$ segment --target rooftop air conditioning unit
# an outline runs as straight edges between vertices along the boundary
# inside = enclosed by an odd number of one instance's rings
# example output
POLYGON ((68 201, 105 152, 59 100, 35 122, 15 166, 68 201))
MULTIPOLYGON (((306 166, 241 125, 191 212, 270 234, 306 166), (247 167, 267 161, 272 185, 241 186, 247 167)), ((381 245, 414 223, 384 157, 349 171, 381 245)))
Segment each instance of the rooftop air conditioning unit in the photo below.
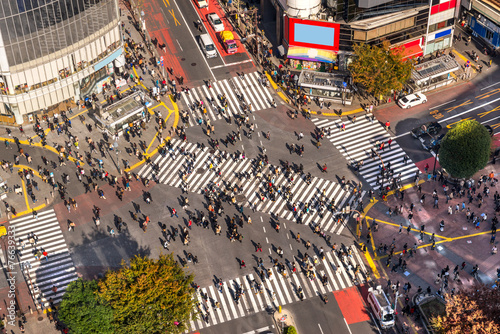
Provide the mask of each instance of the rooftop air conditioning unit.
POLYGON ((326 2, 326 6, 330 8, 336 9, 337 7, 337 0, 327 0, 326 2))
POLYGON ((322 20, 327 20, 327 14, 325 13, 320 13, 319 15, 319 19, 322 20))

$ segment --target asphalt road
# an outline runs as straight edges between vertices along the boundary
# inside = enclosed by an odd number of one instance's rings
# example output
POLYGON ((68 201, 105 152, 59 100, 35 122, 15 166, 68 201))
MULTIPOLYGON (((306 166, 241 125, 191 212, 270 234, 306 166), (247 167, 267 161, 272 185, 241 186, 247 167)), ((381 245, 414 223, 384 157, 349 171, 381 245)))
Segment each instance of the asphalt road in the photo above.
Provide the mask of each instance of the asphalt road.
POLYGON ((413 138, 408 132, 415 128, 427 122, 438 121, 443 127, 442 133, 444 133, 455 124, 463 120, 474 119, 485 125, 489 125, 494 129, 494 133, 498 133, 498 127, 500 127, 500 83, 498 79, 500 70, 495 70, 472 81, 458 85, 450 89, 443 91, 431 92, 427 94, 428 102, 407 111, 395 105, 380 110, 376 114, 380 121, 391 119, 391 128, 396 139, 413 161, 418 162, 434 157, 423 149, 419 140, 413 138))
MULTIPOLYGON (((158 51, 164 58, 164 67, 173 69, 173 74, 177 77, 183 76, 185 85, 194 86, 205 84, 208 79, 217 80, 230 77, 236 72, 251 69, 253 65, 248 54, 240 46, 238 54, 228 55, 221 52, 222 48, 213 29, 208 23, 206 13, 216 11, 221 12, 220 7, 215 8, 213 3, 209 9, 199 9, 194 1, 172 1, 153 0, 144 2, 144 9, 147 29, 152 39, 157 38, 160 44, 165 44, 167 49, 158 51), (199 35, 209 33, 218 50, 218 57, 207 59, 199 46, 199 35), (198 30, 197 20, 203 21, 202 31, 198 30)), ((226 19, 221 15, 222 20, 226 19)))

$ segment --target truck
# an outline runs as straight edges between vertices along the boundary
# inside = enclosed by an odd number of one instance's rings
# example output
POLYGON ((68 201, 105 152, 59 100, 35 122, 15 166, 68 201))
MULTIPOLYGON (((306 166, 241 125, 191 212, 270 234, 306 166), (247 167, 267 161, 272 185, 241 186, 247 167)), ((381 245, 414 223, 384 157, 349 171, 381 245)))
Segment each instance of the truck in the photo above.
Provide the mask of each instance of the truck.
POLYGON ((237 46, 236 42, 235 42, 233 33, 230 31, 221 31, 219 35, 221 42, 221 43, 224 47, 227 53, 230 54, 236 53, 238 47, 237 46))
POLYGON ((380 325, 383 329, 388 329, 394 327, 395 321, 394 311, 385 293, 380 285, 374 290, 373 287, 369 287, 369 292, 367 300, 374 314, 375 318, 379 321, 380 325))

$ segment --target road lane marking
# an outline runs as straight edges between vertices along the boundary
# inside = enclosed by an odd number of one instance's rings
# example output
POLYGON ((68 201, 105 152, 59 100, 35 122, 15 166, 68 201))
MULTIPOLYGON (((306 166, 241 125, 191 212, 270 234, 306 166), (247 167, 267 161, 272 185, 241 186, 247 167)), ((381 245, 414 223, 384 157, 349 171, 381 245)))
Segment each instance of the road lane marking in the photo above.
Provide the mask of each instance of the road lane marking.
POLYGON ((439 105, 431 108, 427 110, 431 110, 442 106, 452 102, 456 101, 456 99, 449 101, 439 105))
POLYGON ((345 323, 347 328, 348 329, 350 334, 352 334, 352 333, 348 324, 345 318, 344 319, 345 323))
POLYGON ((183 49, 179 41, 178 40, 177 38, 176 40, 181 50, 182 52, 183 50, 183 49))
POLYGON ((174 10, 172 9, 173 10, 168 10, 169 12, 172 16, 174 20, 175 26, 181 25, 180 23, 175 16, 174 10))
MULTIPOLYGON (((214 74, 210 68, 207 60, 203 53, 199 47, 197 47, 198 50, 202 56, 203 59, 212 76, 213 80, 215 81, 217 80, 214 74)), ((185 22, 186 27, 189 27, 186 20, 184 16, 180 10, 177 4, 178 3, 174 1, 175 4, 178 9, 183 21, 185 22)), ((188 29, 187 29, 192 37, 196 44, 196 39, 192 32, 190 28, 188 29)), ((194 7, 193 3, 191 1, 191 5, 194 7)), ((199 17, 198 13, 197 11, 197 14, 199 17)))
POLYGON ((252 59, 242 61, 233 63, 229 63, 222 65, 218 65, 210 68, 213 69, 217 69, 219 68, 232 66, 241 64, 250 62, 254 62, 253 61, 252 59))
POLYGON ((497 82, 497 83, 490 85, 481 89, 481 91, 485 90, 485 89, 489 88, 498 84, 500 84, 500 82, 497 82))
MULTIPOLYGON (((481 105, 477 106, 458 114, 442 120, 438 121, 438 123, 442 123, 444 122, 460 116, 470 112, 488 105, 498 101, 500 101, 500 98, 497 98, 497 99, 487 102, 481 105)), ((410 133, 410 131, 407 132, 396 136, 392 138, 395 139, 411 134, 410 133)))

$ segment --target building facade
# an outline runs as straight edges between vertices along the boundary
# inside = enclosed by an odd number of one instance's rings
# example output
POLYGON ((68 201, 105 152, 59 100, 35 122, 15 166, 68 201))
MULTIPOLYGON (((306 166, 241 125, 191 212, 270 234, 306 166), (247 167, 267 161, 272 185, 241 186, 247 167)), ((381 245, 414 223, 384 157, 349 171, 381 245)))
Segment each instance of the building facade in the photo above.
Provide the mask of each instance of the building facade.
POLYGON ((103 84, 108 81, 116 66, 123 66, 123 44, 120 29, 118 4, 116 0, 1 0, 0 8, 0 115, 13 115, 17 124, 33 120, 34 116, 60 109, 61 105, 71 101, 75 101, 101 89, 103 84))
MULTIPOLYGON (((283 45, 287 57, 292 65, 298 69, 329 71, 345 71, 350 60, 354 43, 365 43, 377 46, 387 39, 394 48, 404 48, 404 57, 416 57, 449 47, 452 41, 456 1, 431 0, 328 0, 321 2, 321 0, 262 0, 261 4, 263 9, 273 8, 275 12, 277 40, 283 45)), ((267 14, 267 20, 274 19, 267 14)))
POLYGON ((462 0, 461 4, 464 11, 464 23, 468 24, 475 36, 480 38, 488 45, 490 50, 495 50, 500 47, 500 0, 462 0))

